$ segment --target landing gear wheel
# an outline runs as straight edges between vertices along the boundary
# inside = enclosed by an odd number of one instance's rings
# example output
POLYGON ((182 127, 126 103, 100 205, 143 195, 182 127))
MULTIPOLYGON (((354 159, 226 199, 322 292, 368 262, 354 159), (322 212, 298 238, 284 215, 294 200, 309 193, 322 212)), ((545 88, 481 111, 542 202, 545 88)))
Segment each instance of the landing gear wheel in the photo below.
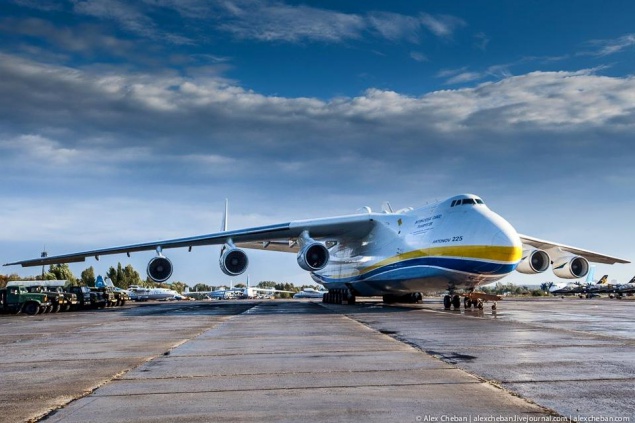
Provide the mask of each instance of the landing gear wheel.
POLYGON ((480 310, 482 310, 484 305, 483 306, 483 301, 479 299, 477 303, 477 308, 480 310))
POLYGON ((456 309, 460 309, 461 302, 460 297, 459 295, 454 295, 452 298, 452 306, 456 309))
POLYGON ((451 298, 449 295, 445 295, 443 300, 444 302, 444 307, 447 311, 448 310, 451 308, 451 298))

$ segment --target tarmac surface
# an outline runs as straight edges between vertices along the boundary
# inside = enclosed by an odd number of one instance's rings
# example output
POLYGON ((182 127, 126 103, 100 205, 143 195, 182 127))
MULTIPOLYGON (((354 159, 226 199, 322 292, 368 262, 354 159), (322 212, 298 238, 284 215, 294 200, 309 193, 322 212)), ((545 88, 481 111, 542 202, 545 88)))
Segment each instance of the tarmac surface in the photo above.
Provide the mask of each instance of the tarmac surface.
POLYGON ((420 305, 388 306, 374 300, 353 305, 328 305, 308 300, 220 301, 144 303, 103 310, 37 315, 0 315, 0 422, 34 421, 63 422, 269 421, 282 422, 371 421, 383 422, 452 421, 478 422, 507 421, 635 421, 635 300, 556 298, 501 301, 497 310, 443 310, 440 298, 428 298, 420 305))

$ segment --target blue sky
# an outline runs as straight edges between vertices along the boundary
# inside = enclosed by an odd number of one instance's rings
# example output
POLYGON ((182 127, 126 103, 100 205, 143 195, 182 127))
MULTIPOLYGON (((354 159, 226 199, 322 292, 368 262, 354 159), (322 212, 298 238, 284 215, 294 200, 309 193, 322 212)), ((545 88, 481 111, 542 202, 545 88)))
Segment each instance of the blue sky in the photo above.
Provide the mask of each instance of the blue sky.
MULTIPOLYGON (((14 0, 0 4, 0 165, 3 169, 0 244, 2 263, 37 256, 44 245, 50 254, 212 232, 219 228, 224 197, 230 199, 230 226, 234 228, 349 213, 367 205, 377 210, 385 200, 397 208, 419 205, 462 192, 476 193, 522 233, 629 259, 635 258, 632 217, 634 207, 635 51, 634 3, 625 1, 602 2, 406 1, 382 2, 223 0, 56 1, 14 0)), ((228 280, 217 267, 218 248, 210 247, 188 252, 171 252, 176 280, 217 284, 228 280)), ((295 265, 295 256, 252 251, 249 272, 253 281, 274 280, 303 284, 311 279, 295 265)), ((625 282, 635 274, 635 265, 599 266, 595 273, 625 282)), ((100 274, 126 257, 114 256, 71 266, 77 274, 91 263, 100 274)), ((530 284, 557 279, 549 274, 526 277, 515 273, 505 280, 530 284)), ((130 261, 142 274, 150 253, 134 255, 130 261)), ((37 269, 3 268, 6 273, 35 274, 37 269)))

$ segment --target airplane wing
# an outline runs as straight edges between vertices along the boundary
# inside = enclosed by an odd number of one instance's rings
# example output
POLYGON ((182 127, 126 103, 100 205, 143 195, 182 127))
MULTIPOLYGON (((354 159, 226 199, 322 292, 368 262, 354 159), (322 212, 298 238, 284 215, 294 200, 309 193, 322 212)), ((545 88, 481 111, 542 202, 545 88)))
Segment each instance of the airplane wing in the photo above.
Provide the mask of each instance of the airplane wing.
POLYGON ((232 242, 236 245, 248 248, 269 249, 279 251, 297 252, 296 241, 303 231, 308 231, 313 239, 324 241, 328 247, 329 243, 350 238, 358 238, 368 234, 374 225, 373 213, 337 217, 294 221, 286 223, 220 232, 190 237, 165 240, 91 250, 80 252, 18 261, 4 264, 4 266, 19 265, 26 267, 64 263, 83 262, 88 257, 94 257, 98 260, 100 256, 126 253, 128 256, 134 252, 155 250, 159 251, 172 248, 189 248, 208 245, 222 245, 228 242, 232 242))
POLYGON ((525 235, 519 234, 519 236, 524 246, 530 246, 547 251, 551 249, 557 249, 581 256, 585 258, 590 262, 606 264, 626 263, 630 263, 630 261, 602 254, 595 252, 574 247, 540 239, 531 237, 525 235))

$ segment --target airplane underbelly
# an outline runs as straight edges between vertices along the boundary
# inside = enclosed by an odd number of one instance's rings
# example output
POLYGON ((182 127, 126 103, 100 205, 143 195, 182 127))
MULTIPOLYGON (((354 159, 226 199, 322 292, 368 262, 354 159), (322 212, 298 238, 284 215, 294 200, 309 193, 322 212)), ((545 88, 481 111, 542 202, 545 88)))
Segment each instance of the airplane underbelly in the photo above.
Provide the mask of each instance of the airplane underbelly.
POLYGON ((395 258, 370 265, 363 266, 358 263, 349 263, 347 267, 340 264, 333 266, 328 266, 322 271, 312 274, 313 279, 329 289, 346 288, 352 289, 360 295, 381 295, 389 293, 396 294, 415 292, 429 293, 443 291, 450 288, 457 289, 472 289, 477 286, 497 281, 513 271, 516 263, 500 263, 484 260, 467 259, 463 258, 435 257, 426 256, 401 260, 395 258))

